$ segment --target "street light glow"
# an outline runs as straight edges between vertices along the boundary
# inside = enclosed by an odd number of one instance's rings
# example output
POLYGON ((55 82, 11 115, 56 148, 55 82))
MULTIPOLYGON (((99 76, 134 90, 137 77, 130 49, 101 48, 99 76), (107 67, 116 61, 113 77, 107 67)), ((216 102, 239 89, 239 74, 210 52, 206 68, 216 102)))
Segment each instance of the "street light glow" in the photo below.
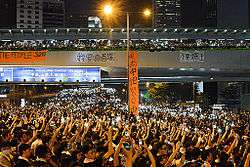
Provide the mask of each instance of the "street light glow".
POLYGON ((151 11, 149 9, 145 9, 144 14, 144 15, 148 17, 149 16, 151 15, 151 11))
POLYGON ((112 6, 110 5, 105 5, 104 8, 104 14, 109 15, 111 15, 113 10, 112 6))

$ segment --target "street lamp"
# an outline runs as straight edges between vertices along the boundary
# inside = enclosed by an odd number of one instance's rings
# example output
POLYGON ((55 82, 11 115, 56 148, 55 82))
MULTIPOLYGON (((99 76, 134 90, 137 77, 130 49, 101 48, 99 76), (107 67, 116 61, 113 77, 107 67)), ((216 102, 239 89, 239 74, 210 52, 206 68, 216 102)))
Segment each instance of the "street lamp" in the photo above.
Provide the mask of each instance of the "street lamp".
MULTIPOLYGON (((123 12, 121 13, 126 13, 127 21, 127 64, 128 62, 127 67, 127 71, 128 87, 128 93, 129 91, 129 64, 130 58, 128 57, 130 57, 129 53, 130 49, 130 13, 144 13, 142 14, 146 17, 149 17, 151 15, 151 11, 148 9, 146 9, 142 12, 123 12)), ((103 11, 106 16, 110 16, 113 12, 113 8, 112 5, 109 4, 104 6, 103 11)), ((128 111, 129 109, 129 97, 128 98, 128 111)), ((128 95, 129 96, 129 92, 128 95)))
POLYGON ((111 15, 113 12, 113 7, 111 5, 107 4, 106 6, 105 4, 103 11, 105 15, 111 15))
POLYGON ((151 11, 149 9, 145 9, 143 13, 144 13, 144 15, 148 17, 149 16, 151 15, 151 11))

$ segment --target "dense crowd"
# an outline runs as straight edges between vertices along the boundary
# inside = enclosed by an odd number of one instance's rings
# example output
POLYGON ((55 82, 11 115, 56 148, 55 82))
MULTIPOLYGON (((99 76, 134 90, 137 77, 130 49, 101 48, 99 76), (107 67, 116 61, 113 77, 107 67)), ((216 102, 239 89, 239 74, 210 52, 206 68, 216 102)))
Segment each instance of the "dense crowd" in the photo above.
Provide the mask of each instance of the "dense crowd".
MULTIPOLYGON (((0 41, 0 50, 41 50, 45 49, 52 50, 78 50, 82 51, 89 50, 126 50, 126 40, 97 40, 92 39, 88 40, 57 40, 19 41, 0 41)), ((190 39, 175 39, 157 40, 159 39, 153 40, 134 40, 132 39, 130 43, 131 49, 136 50, 162 51, 190 50, 194 50, 194 49, 198 50, 219 49, 248 49, 250 46, 250 42, 247 40, 208 40, 202 39, 198 40, 190 39)))
POLYGON ((250 116, 248 111, 232 111, 228 109, 221 109, 219 110, 195 108, 190 106, 168 105, 161 104, 157 106, 145 105, 140 105, 140 114, 137 116, 133 116, 128 113, 127 107, 118 97, 118 92, 114 89, 97 87, 99 88, 92 88, 70 89, 59 92, 57 96, 41 103, 40 102, 28 104, 24 107, 12 106, 8 104, 0 104, 0 167, 24 167, 28 166, 43 167, 90 167, 107 166, 145 167, 149 166, 156 167, 194 167, 198 166, 207 167, 213 166, 218 167, 248 167, 250 158, 249 149, 249 124, 250 116))

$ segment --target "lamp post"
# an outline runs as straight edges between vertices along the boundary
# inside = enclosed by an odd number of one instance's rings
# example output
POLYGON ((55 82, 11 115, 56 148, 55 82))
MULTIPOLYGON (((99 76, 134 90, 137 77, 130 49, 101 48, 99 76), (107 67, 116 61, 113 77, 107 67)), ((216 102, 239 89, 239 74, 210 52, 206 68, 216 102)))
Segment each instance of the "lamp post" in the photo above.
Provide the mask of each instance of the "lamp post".
POLYGON ((130 91, 130 87, 129 72, 129 67, 130 57, 129 53, 130 49, 130 17, 128 12, 126 13, 127 21, 127 76, 128 84, 128 88, 127 93, 128 91, 127 103, 128 107, 128 111, 130 114, 130 104, 129 106, 130 101, 129 96, 130 98, 130 93, 129 89, 130 91))
MULTIPOLYGON (((130 13, 142 13, 140 12, 126 12, 126 19, 127 27, 126 25, 127 31, 127 48, 126 52, 127 60, 127 72, 128 88, 128 100, 127 98, 128 106, 128 111, 129 109, 129 95, 130 97, 129 92, 129 70, 130 54, 129 56, 130 52, 130 13)), ((105 15, 109 16, 113 13, 113 9, 112 5, 108 5, 110 4, 104 6, 103 11, 105 15)), ((149 9, 145 9, 143 12, 143 15, 147 17, 149 17, 151 15, 151 11, 149 9)))

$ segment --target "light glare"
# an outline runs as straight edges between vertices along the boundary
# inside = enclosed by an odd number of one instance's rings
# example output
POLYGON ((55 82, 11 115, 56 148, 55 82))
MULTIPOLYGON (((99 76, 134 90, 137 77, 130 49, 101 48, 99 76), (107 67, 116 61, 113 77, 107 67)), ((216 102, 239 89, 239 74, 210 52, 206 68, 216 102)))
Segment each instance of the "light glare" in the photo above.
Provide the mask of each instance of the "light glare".
POLYGON ((112 14, 112 12, 113 10, 111 5, 105 5, 104 8, 104 14, 108 15, 112 14))
POLYGON ((151 15, 151 11, 149 9, 145 9, 144 14, 146 16, 150 16, 151 15))

